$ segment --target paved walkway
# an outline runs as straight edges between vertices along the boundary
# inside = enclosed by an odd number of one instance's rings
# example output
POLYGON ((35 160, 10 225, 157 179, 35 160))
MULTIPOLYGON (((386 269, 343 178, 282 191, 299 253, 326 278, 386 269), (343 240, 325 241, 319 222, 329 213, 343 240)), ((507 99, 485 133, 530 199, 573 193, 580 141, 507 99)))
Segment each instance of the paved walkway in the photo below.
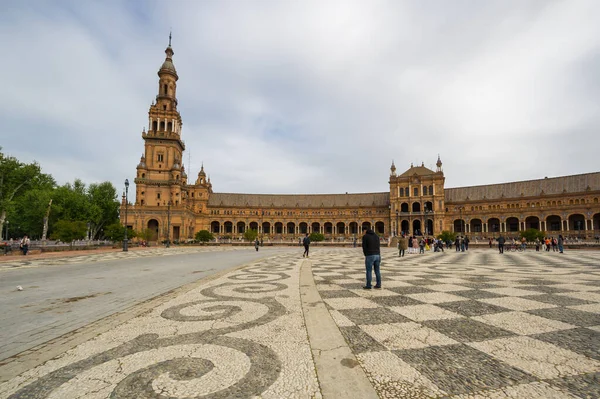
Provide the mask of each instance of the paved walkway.
POLYGON ((203 280, 158 303, 151 304, 148 312, 118 325, 71 348, 64 342, 65 351, 54 359, 21 373, 22 362, 0 367, 0 374, 6 382, 0 385, 0 398, 353 398, 600 398, 600 252, 540 253, 531 252, 498 254, 493 250, 478 250, 467 253, 446 252, 399 257, 387 248, 383 255, 383 290, 361 290, 364 278, 361 252, 357 249, 316 249, 308 260, 287 254, 277 255, 209 280, 203 280))

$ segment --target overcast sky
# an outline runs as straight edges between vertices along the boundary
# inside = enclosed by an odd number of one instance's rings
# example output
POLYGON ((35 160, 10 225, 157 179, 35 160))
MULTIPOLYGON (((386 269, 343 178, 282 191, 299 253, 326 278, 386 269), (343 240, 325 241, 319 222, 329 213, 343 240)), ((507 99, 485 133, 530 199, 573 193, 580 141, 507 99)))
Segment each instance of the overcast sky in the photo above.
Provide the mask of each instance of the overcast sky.
POLYGON ((148 122, 147 111, 157 92, 157 72, 163 61, 170 28, 173 32, 174 63, 179 74, 178 89, 179 110, 184 121, 182 137, 188 147, 184 159, 190 181, 195 181, 202 161, 216 192, 276 193, 331 193, 388 191, 389 164, 394 160, 400 174, 413 163, 434 168, 439 153, 444 165, 447 187, 467 186, 599 171, 600 121, 600 1, 505 1, 266 1, 37 1, 3 0, 0 20, 1 71, 3 92, 0 96, 0 145, 3 151, 28 162, 35 160, 61 184, 79 178, 88 183, 110 180, 122 191, 124 178, 133 179, 143 150, 142 129, 148 122))

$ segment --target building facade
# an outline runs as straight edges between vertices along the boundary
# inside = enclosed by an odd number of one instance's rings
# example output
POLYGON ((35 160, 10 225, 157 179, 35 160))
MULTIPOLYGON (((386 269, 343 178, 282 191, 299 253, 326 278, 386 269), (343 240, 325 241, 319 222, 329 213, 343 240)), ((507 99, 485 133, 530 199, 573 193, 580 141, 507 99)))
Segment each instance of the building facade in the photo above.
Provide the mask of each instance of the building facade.
MULTIPOLYGON (((148 127, 143 129, 144 152, 137 167, 135 182, 135 203, 127 205, 127 225, 135 230, 150 229, 154 235, 153 240, 190 240, 199 230, 208 230, 218 236, 241 237, 247 229, 255 229, 266 240, 295 240, 306 233, 319 232, 334 240, 350 239, 360 234, 365 226, 384 236, 399 234, 438 235, 443 229, 478 237, 492 237, 500 234, 517 235, 520 230, 535 228, 553 235, 592 237, 600 236, 600 172, 527 181, 458 188, 446 188, 441 159, 438 155, 435 171, 413 164, 404 172, 397 175, 395 164, 391 165, 387 192, 351 194, 304 194, 294 195, 215 193, 203 165, 194 182, 189 182, 182 160, 186 145, 181 139, 182 119, 177 109, 177 73, 173 61, 174 52, 169 41, 165 60, 158 72, 158 91, 149 111, 148 127)), ((125 197, 120 214, 125 215, 125 197)))

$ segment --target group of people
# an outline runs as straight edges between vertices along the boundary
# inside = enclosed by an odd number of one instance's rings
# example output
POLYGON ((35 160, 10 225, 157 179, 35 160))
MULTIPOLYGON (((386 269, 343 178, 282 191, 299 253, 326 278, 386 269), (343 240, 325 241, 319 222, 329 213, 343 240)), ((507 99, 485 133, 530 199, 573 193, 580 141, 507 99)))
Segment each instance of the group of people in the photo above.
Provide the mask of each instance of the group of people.
MULTIPOLYGON (((541 240, 537 237, 534 243, 537 252, 539 252, 541 247, 543 251, 549 252, 551 247, 553 252, 564 253, 564 237, 560 234, 558 238, 550 237, 546 237, 541 240)), ((498 244, 499 253, 501 254, 504 253, 504 248, 508 241, 501 235, 496 240, 498 244)), ((519 243, 514 237, 512 240, 512 245, 516 247, 516 246, 520 245, 523 250, 525 250, 527 246, 527 241, 525 237, 522 237, 519 243)), ((494 243, 490 237, 489 242, 490 249, 494 243)))
POLYGON ((432 247, 435 252, 444 251, 443 246, 443 241, 439 239, 435 238, 430 238, 411 236, 406 237, 403 233, 398 239, 398 245, 397 245, 399 252, 398 256, 403 257, 405 253, 407 249, 409 254, 424 254, 426 250, 429 251, 432 247))

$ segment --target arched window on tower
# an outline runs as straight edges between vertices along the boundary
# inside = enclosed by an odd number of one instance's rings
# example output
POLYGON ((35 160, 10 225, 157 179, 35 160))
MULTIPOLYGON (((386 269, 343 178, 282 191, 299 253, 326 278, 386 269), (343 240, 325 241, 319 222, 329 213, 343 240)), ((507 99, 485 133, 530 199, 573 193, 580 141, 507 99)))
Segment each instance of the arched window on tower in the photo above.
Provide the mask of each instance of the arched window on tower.
POLYGON ((169 85, 165 84, 163 86, 163 93, 164 95, 168 95, 168 86, 169 85))
POLYGON ((152 129, 155 133, 158 129, 158 125, 157 121, 153 121, 152 124, 152 129))
POLYGON ((165 129, 165 123, 166 122, 162 121, 160 123, 160 131, 164 131, 165 129))
POLYGON ((172 122, 168 122, 167 127, 167 131, 170 132, 172 131, 172 122))

